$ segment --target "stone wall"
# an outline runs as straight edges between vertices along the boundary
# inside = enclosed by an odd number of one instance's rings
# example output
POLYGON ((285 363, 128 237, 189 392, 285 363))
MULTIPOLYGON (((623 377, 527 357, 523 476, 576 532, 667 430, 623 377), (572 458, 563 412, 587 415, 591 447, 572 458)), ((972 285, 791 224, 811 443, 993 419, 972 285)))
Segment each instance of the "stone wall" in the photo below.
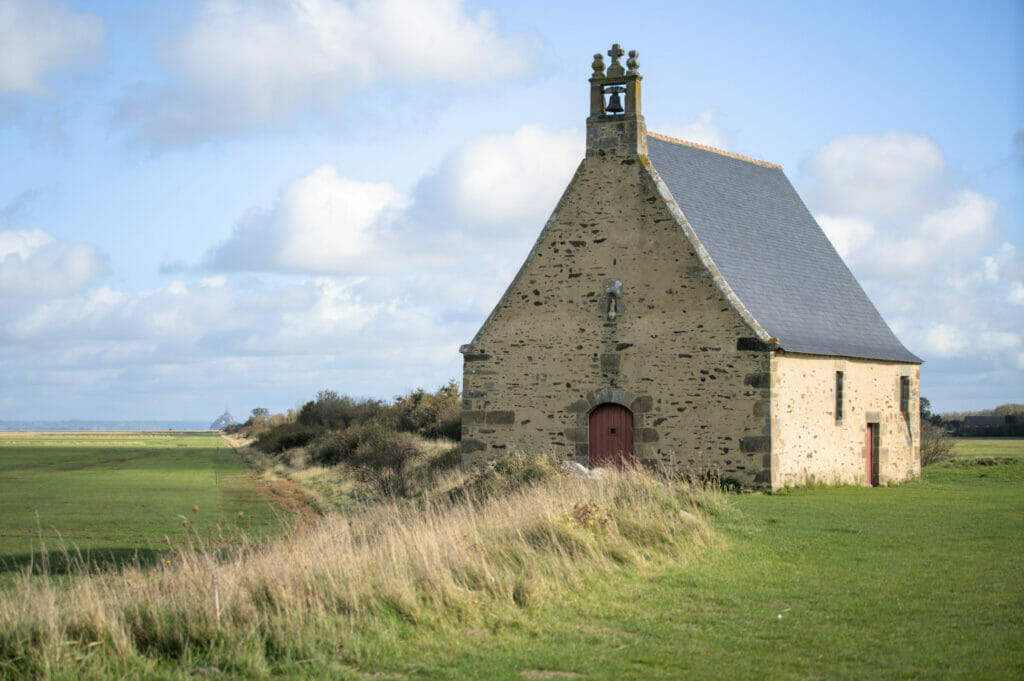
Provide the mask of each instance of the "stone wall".
POLYGON ((723 293, 668 208, 645 156, 593 150, 578 170, 524 266, 474 341, 464 348, 463 461, 468 466, 491 460, 512 449, 551 453, 587 464, 589 411, 603 402, 623 404, 634 412, 635 457, 646 465, 694 471, 713 470, 749 485, 770 485, 770 347, 763 344, 723 293), (615 279, 622 284, 617 296, 615 279))
POLYGON ((919 366, 857 359, 791 354, 776 351, 772 359, 771 396, 771 428, 772 488, 816 482, 868 484, 866 461, 866 433, 868 422, 880 425, 879 482, 902 481, 920 474, 919 366), (910 378, 910 401, 907 415, 900 411, 900 376, 910 378), (843 371, 843 411, 841 419, 836 419, 836 371, 843 371))

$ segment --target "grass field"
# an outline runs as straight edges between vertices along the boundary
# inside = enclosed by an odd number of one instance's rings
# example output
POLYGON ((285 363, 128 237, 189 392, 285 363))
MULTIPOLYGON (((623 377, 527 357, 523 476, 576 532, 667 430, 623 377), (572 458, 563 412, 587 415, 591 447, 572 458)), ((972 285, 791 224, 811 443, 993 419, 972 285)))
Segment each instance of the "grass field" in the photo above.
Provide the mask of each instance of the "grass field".
POLYGON ((73 433, 59 432, 0 432, 0 574, 25 565, 34 554, 37 563, 42 546, 54 553, 52 569, 60 571, 61 547, 80 550, 95 561, 124 560, 137 556, 145 562, 166 549, 185 538, 184 519, 189 521, 191 533, 209 539, 223 535, 231 539, 243 533, 262 536, 274 522, 274 509, 268 495, 256 487, 249 471, 218 434, 174 432, 73 433))
MULTIPOLYGON (((1024 679, 1024 457, 1013 456, 1022 442, 999 441, 995 447, 970 441, 971 454, 926 468, 920 481, 885 488, 825 487, 729 497, 712 505, 712 533, 700 550, 649 551, 650 560, 616 559, 626 547, 552 514, 573 504, 550 495, 524 498, 518 506, 497 506, 475 529, 447 524, 452 514, 472 523, 476 508, 439 513, 423 523, 381 507, 366 527, 391 526, 364 544, 373 554, 353 554, 349 562, 315 557, 351 530, 341 518, 306 540, 301 535, 257 561, 219 567, 197 560, 155 575, 126 575, 123 588, 140 594, 109 617, 56 610, 58 618, 116 622, 129 617, 139 632, 123 639, 80 625, 65 630, 40 659, 53 659, 49 678, 183 678, 404 679, 1024 679), (459 587, 449 592, 418 591, 455 555, 468 562, 456 574, 489 581, 487 555, 524 572, 497 590, 506 604, 500 607, 459 587), (544 556, 548 597, 529 597, 532 563, 519 561, 536 549, 544 556), (219 584, 239 603, 213 606, 219 584), (492 525, 519 544, 494 543, 492 525), (601 556, 601 569, 587 570, 588 556, 601 556), (357 591, 366 600, 363 609, 351 607, 357 591), (407 564, 417 566, 406 575, 395 568, 407 564), (226 624, 234 608, 245 616, 226 624), (562 584, 556 576, 574 574, 562 584)), ((11 592, 7 608, 0 589, 0 613, 25 630, 0 626, 0 678, 7 649, 12 669, 21 669, 32 646, 57 627, 35 628, 23 602, 44 618, 55 618, 49 587, 23 581, 26 597, 11 592)), ((631 551, 657 546, 668 518, 666 498, 638 494, 634 487, 615 524, 630 533, 631 551)), ((593 491, 599 508, 611 508, 629 480, 593 491)))
POLYGON ((953 454, 960 457, 1017 457, 1024 458, 1024 440, 1012 438, 954 438, 955 442, 953 454))
MULTIPOLYGON (((716 520, 718 543, 689 564, 652 570, 627 570, 574 591, 562 606, 456 638, 415 635, 375 670, 417 678, 486 679, 559 678, 604 679, 1024 679, 1024 460, 998 465, 953 461, 927 468, 921 481, 888 488, 814 488, 782 494, 731 497, 728 512, 716 520)), ((1002 456, 1021 443, 995 449, 1002 456)), ((994 452, 979 446, 979 455, 994 452)))

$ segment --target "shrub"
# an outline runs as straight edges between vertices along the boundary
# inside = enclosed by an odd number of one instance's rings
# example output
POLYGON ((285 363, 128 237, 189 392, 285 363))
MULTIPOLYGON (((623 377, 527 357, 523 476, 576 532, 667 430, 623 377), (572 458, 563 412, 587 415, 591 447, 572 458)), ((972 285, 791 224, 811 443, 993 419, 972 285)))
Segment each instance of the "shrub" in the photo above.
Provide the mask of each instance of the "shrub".
POLYGON ((265 452, 272 453, 280 453, 287 449, 306 446, 321 432, 320 430, 300 423, 285 423, 264 432, 257 438, 256 445, 265 452))
POLYGON ((431 438, 446 437, 453 440, 459 440, 461 436, 461 404, 457 383, 453 380, 432 394, 422 389, 417 389, 404 396, 396 397, 394 405, 396 425, 399 430, 415 433, 431 438))
POLYGON ((344 429, 353 424, 373 420, 379 421, 390 420, 390 408, 380 401, 369 399, 357 399, 346 396, 339 396, 335 391, 323 390, 318 393, 316 400, 308 402, 299 410, 298 422, 305 425, 337 430, 344 429))
POLYGON ((362 449, 365 455, 369 447, 384 440, 387 435, 396 432, 389 424, 376 421, 364 421, 354 423, 348 427, 326 433, 314 447, 313 462, 322 465, 334 465, 341 462, 360 463, 355 461, 357 452, 362 449))
POLYGON ((452 491, 451 496, 456 499, 467 494, 481 498, 509 492, 546 481, 560 474, 560 470, 556 461, 547 455, 512 452, 489 465, 474 472, 462 487, 452 491))
POLYGON ((922 467, 937 463, 951 458, 954 442, 943 427, 930 423, 922 423, 920 451, 922 467))
POLYGON ((368 438, 362 442, 353 454, 350 461, 356 466, 357 476, 363 482, 368 483, 383 497, 410 497, 416 494, 422 486, 421 472, 414 469, 413 462, 420 453, 417 438, 411 434, 380 429, 370 433, 368 438))

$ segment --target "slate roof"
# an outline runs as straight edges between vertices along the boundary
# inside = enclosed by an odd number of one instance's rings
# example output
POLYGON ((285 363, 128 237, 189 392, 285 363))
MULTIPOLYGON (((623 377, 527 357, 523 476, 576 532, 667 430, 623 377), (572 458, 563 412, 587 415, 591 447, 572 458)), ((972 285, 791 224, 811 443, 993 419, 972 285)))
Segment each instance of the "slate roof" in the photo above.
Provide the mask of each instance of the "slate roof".
POLYGON ((648 141, 649 159, 723 277, 753 317, 786 352, 865 358, 920 363, 920 359, 906 349, 889 328, 798 195, 779 166, 649 134, 648 141))

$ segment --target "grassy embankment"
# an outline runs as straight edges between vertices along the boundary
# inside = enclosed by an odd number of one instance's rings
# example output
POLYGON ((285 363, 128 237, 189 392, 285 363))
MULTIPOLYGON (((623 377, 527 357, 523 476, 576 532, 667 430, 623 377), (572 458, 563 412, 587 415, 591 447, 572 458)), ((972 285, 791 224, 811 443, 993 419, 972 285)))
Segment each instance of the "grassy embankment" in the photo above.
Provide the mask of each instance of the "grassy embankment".
MULTIPOLYGON (((179 678, 182 672, 211 669, 241 677, 286 673, 343 676, 344 668, 376 667, 428 632, 436 640, 454 640, 469 630, 487 631, 521 621, 529 613, 555 606, 569 589, 598 574, 613 574, 627 566, 650 566, 681 562, 707 534, 707 524, 698 512, 719 506, 721 495, 643 475, 610 475, 601 480, 585 481, 558 475, 539 461, 528 461, 509 473, 517 479, 543 477, 545 482, 483 497, 469 492, 457 500, 379 505, 351 518, 333 515, 318 525, 299 529, 273 545, 217 553, 180 551, 172 563, 62 582, 42 577, 19 577, 7 592, 0 590, 0 673, 68 678, 179 678)), ((469 482, 469 491, 503 487, 501 471, 469 482)))
POLYGON ((51 571, 63 571, 63 549, 81 551, 88 560, 102 562, 134 560, 149 562, 171 548, 164 540, 175 543, 198 534, 208 540, 221 537, 262 536, 278 524, 275 507, 265 490, 256 488, 250 471, 217 433, 139 432, 110 433, 0 432, 0 574, 6 578, 33 560, 38 566, 43 548, 50 552, 51 571), (187 520, 191 527, 188 534, 182 524, 187 520))
POLYGON ((23 580, 0 599, 0 674, 38 672, 56 678, 178 677, 214 673, 216 678, 459 679, 582 678, 605 679, 1019 679, 1024 672, 1024 446, 1000 441, 1000 452, 972 442, 973 453, 926 469, 922 480, 889 488, 821 488, 723 498, 645 478, 618 478, 588 483, 563 479, 472 506, 380 507, 352 520, 332 517, 320 527, 293 534, 286 541, 238 560, 218 563, 199 554, 181 553, 176 564, 157 571, 132 570, 104 579, 82 578, 67 588, 42 579, 23 580), (713 510, 711 535, 703 522, 678 512, 697 504, 713 510))

